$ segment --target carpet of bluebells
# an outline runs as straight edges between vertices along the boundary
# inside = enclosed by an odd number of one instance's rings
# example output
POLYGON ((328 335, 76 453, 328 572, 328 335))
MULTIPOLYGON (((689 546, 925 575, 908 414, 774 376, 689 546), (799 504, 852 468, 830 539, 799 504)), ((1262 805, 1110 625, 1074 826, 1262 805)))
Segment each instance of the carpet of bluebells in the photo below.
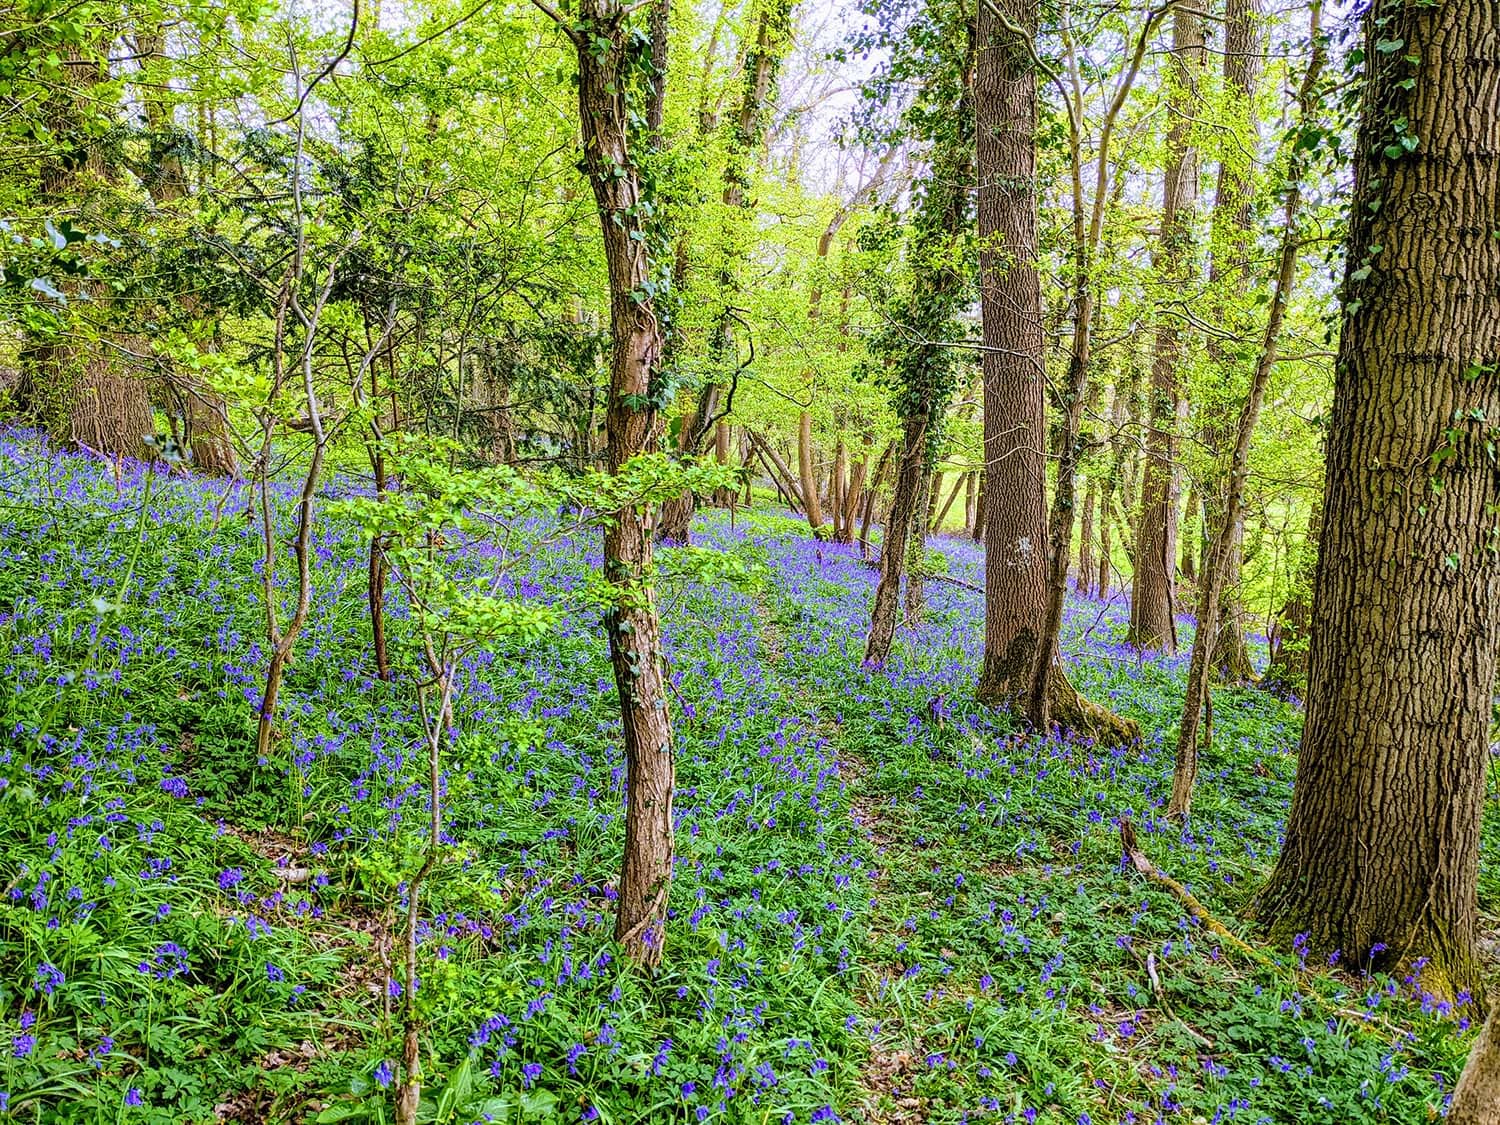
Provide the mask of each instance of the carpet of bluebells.
MULTIPOLYGON (((1123 644, 1124 600, 1071 602, 1063 645, 1077 686, 1144 725, 1145 745, 1118 751, 1020 732, 970 701, 983 623, 979 595, 954 583, 928 583, 929 613, 878 673, 858 666, 874 575, 851 548, 815 543, 785 515, 704 513, 694 531, 767 577, 759 587, 666 589, 662 605, 677 728, 679 845, 664 969, 652 980, 622 965, 611 939, 624 784, 617 701, 595 612, 572 603, 600 558, 593 534, 536 551, 503 579, 506 592, 565 607, 564 624, 526 650, 482 649, 463 662, 444 782, 445 854, 423 898, 417 1004, 425 1025, 425 1121, 1104 1123, 1417 1122, 1438 1117, 1469 1040, 1467 1015, 1425 993, 1419 973, 1393 980, 1285 950, 1258 964, 1191 921, 1179 900, 1121 864, 1118 818, 1131 814, 1150 857, 1247 937, 1240 913, 1274 857, 1292 781, 1299 712, 1258 690, 1223 690, 1190 828, 1162 821, 1186 658, 1144 658, 1123 644)), ((374 678, 365 608, 364 545, 354 525, 326 517, 315 534, 316 597, 282 697, 280 736, 268 760, 256 759, 253 722, 266 658, 257 533, 241 487, 107 465, 45 451, 32 436, 0 434, 0 1118, 42 1122, 389 1121, 396 1073, 405 879, 417 867, 429 802, 409 620, 392 594, 393 683, 374 678)), ((1500 911, 1500 831, 1490 800, 1483 907, 1500 911)), ((933 544, 952 576, 978 581, 983 558, 973 543, 933 544)), ((454 562, 482 574, 495 560, 478 551, 454 562)))

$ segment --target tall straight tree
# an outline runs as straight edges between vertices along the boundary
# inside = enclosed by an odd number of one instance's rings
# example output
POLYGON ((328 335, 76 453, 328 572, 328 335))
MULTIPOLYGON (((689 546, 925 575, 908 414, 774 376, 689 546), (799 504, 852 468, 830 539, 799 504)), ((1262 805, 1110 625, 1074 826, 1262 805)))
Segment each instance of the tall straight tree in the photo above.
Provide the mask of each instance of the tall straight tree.
POLYGON ((1038 24, 1037 0, 981 0, 978 16, 978 50, 974 81, 983 352, 985 515, 985 633, 977 696, 983 703, 1023 709, 1041 648, 1041 628, 1047 605, 1046 507, 1045 356, 1037 256, 1037 197, 1036 170, 1037 86, 1030 49, 1038 24))
MULTIPOLYGON (((1076 476, 1083 450, 1082 422, 1092 360, 1092 338, 1097 302, 1095 266, 1110 189, 1109 147, 1118 117, 1139 70, 1150 37, 1166 9, 1161 7, 1148 11, 1101 122, 1093 161, 1094 183, 1091 197, 1084 189, 1084 100, 1079 52, 1070 35, 1063 33, 1069 83, 1066 89, 1071 182, 1072 242, 1070 249, 1073 291, 1069 305, 1073 320, 1067 370, 1059 392, 1059 424, 1054 430, 1057 453, 1056 484, 1047 522, 1046 602, 1038 633, 1038 651, 1027 690, 1026 717, 1035 729, 1046 729, 1052 721, 1111 745, 1127 744, 1139 738, 1138 726, 1081 697, 1067 680, 1060 662, 1060 638, 1075 517, 1076 476)), ((1001 23, 1014 60, 1036 64, 1034 46, 1015 25, 1001 23)))
MULTIPOLYGON (((631 150, 632 121, 642 117, 633 104, 640 53, 632 50, 631 9, 615 0, 581 0, 575 18, 566 21, 544 0, 534 0, 563 29, 576 49, 583 166, 595 197, 608 273, 611 345, 606 413, 606 463, 613 474, 659 440, 659 364, 664 340, 651 294, 655 288, 642 176, 631 150)), ((655 593, 651 583, 652 533, 642 510, 632 503, 613 514, 605 529, 603 570, 614 600, 603 617, 621 709, 627 773, 625 842, 615 935, 632 961, 649 968, 661 963, 674 848, 672 812, 675 767, 655 593)), ((650 62, 645 121, 657 119, 648 102, 663 96, 665 76, 650 62)))
MULTIPOLYGON (((1129 641, 1145 648, 1175 649, 1174 597, 1177 515, 1176 465, 1182 340, 1177 315, 1165 312, 1159 318, 1151 370, 1149 416, 1138 530, 1136 536, 1129 641)), ((1162 282, 1172 290, 1179 290, 1190 275, 1193 218, 1198 192, 1198 155, 1193 142, 1194 103, 1203 66, 1205 47, 1202 12, 1186 4, 1175 6, 1172 16, 1172 47, 1168 69, 1167 128, 1163 207, 1156 264, 1162 282)))
POLYGON ((1258 917, 1283 939, 1306 933, 1314 950, 1340 953, 1345 964, 1386 968, 1424 958, 1423 988, 1451 995, 1481 985, 1475 950, 1478 851, 1500 624, 1500 555, 1495 551, 1500 494, 1492 434, 1500 412, 1500 239, 1495 238, 1500 146, 1500 7, 1491 0, 1452 0, 1439 4, 1376 0, 1365 15, 1365 73, 1332 415, 1328 434, 1322 540, 1316 574, 1306 717, 1283 851, 1257 902, 1258 917))

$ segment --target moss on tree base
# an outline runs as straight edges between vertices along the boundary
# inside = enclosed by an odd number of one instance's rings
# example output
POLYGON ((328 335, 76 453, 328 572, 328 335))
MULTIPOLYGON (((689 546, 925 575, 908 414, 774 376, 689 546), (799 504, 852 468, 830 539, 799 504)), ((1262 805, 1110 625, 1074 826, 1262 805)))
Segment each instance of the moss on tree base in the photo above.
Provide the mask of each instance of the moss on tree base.
POLYGON ((1130 746, 1141 739, 1140 725, 1134 720, 1119 715, 1081 695, 1071 683, 1061 668, 1055 668, 1049 679, 1049 711, 1052 721, 1065 730, 1091 739, 1099 745, 1112 748, 1130 746))

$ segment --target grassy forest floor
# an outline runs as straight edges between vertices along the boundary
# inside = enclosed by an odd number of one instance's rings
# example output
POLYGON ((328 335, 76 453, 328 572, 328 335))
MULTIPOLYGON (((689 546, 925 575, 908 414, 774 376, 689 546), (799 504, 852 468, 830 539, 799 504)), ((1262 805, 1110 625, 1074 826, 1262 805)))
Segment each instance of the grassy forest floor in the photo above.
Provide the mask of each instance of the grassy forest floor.
MULTIPOLYGON (((664 596, 663 617, 678 706, 678 857, 665 969, 650 981, 619 964, 609 938, 622 832, 618 706, 595 613, 582 608, 526 652, 483 651, 464 663, 445 793, 448 847, 423 924, 419 999, 429 1048, 426 1120, 665 1122, 1419 1122, 1437 1117, 1467 1048, 1466 1022, 1423 990, 1420 976, 1375 979, 1289 953, 1254 962, 1189 919, 1177 898, 1122 865, 1117 820, 1131 814, 1148 855, 1251 941, 1239 915, 1275 855, 1294 770, 1299 712, 1257 690, 1222 691, 1190 828, 1161 821, 1186 658, 1143 658, 1122 644, 1125 603, 1071 602, 1063 645, 1079 688, 1143 723, 1145 745, 1122 752, 1021 734, 970 700, 982 629, 981 597, 953 584, 929 584, 930 613, 879 673, 859 668, 874 573, 849 548, 812 543, 801 524, 771 513, 703 514, 696 532, 770 574, 761 590, 683 589, 664 596)), ((283 696, 281 737, 268 761, 256 760, 253 719, 266 655, 256 530, 238 487, 157 476, 145 504, 141 472, 44 452, 27 435, 0 435, 0 708, 0 1114, 24 1121, 389 1121, 402 892, 417 859, 427 802, 419 721, 410 681, 377 682, 368 650, 363 545, 352 523, 329 517, 317 531, 314 608, 283 696)), ((600 556, 593 536, 533 555, 506 583, 514 594, 571 605, 600 556)), ((1492 772, 1481 895, 1490 926, 1500 908, 1500 777, 1492 772)), ((979 581, 983 557, 967 540, 935 543, 956 577, 979 581)), ((399 596, 392 601, 393 652, 411 652, 399 596)), ((492 556, 472 551, 457 566, 492 568, 492 556)))

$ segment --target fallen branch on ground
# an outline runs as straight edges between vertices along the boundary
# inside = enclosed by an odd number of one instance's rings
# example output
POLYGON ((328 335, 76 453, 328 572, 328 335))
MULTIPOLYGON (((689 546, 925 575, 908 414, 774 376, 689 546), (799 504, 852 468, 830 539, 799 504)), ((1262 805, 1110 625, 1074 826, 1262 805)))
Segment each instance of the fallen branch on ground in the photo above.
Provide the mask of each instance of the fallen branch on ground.
POLYGON ((1123 853, 1138 873, 1174 894, 1205 929, 1227 942, 1259 964, 1272 969, 1279 968, 1274 961, 1245 942, 1215 918, 1201 902, 1181 883, 1158 870, 1140 849, 1132 822, 1127 816, 1120 820, 1119 830, 1123 853))

